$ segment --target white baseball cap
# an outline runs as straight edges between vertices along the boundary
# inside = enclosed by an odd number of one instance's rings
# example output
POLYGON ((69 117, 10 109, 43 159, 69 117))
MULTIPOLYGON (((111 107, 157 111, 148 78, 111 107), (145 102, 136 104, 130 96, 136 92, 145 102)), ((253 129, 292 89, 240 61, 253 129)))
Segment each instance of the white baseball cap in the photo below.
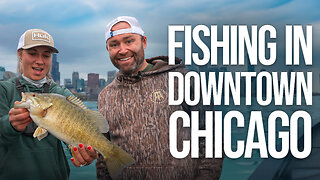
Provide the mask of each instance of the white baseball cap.
POLYGON ((126 33, 133 33, 138 34, 144 36, 144 32, 141 27, 137 19, 133 17, 127 16, 120 16, 110 22, 107 26, 106 29, 105 37, 106 41, 110 38, 114 36, 126 33), (127 22, 130 26, 130 28, 126 29, 122 29, 114 31, 111 31, 112 27, 119 22, 127 22))
POLYGON ((22 34, 19 40, 18 47, 17 45, 17 50, 21 49, 27 49, 38 46, 47 46, 51 48, 54 53, 58 53, 59 51, 54 47, 54 43, 53 39, 51 35, 45 31, 40 29, 29 29, 22 34))

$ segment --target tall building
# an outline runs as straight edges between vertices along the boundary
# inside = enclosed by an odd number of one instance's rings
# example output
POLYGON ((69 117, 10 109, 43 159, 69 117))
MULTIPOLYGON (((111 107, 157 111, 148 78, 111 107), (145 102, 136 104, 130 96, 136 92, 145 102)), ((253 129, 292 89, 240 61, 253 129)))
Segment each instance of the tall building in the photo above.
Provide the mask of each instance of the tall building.
POLYGON ((89 73, 88 76, 88 92, 90 96, 90 98, 95 99, 99 98, 98 97, 99 91, 99 74, 93 73, 89 73))
POLYGON ((93 88, 98 88, 99 86, 99 74, 93 73, 89 73, 88 76, 88 87, 93 88))
POLYGON ((77 86, 75 87, 77 87, 76 91, 79 92, 83 92, 85 89, 85 80, 83 79, 78 79, 77 82, 77 86))
POLYGON ((106 80, 104 79, 99 79, 99 86, 102 90, 107 84, 106 83, 106 80))
POLYGON ((77 90, 77 82, 79 79, 79 73, 77 72, 73 72, 72 75, 72 85, 75 90, 77 90))
POLYGON ((57 54, 53 54, 52 63, 52 67, 51 74, 54 81, 55 81, 57 85, 60 85, 60 77, 59 66, 59 62, 57 60, 57 54))
POLYGON ((1 66, 0 67, 0 80, 4 80, 4 78, 5 68, 1 66))
POLYGON ((67 78, 69 79, 64 79, 64 86, 69 89, 73 87, 72 86, 71 79, 67 78))
POLYGON ((108 74, 107 85, 111 83, 114 79, 116 76, 116 71, 114 70, 112 71, 108 71, 108 74))

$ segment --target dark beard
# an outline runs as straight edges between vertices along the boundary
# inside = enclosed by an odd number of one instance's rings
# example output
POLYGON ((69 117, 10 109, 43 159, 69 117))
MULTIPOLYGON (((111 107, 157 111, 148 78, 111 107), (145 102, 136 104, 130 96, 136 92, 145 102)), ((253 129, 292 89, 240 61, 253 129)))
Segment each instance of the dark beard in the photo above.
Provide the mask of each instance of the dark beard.
POLYGON ((123 71, 121 68, 117 67, 119 70, 120 71, 125 75, 128 76, 133 75, 134 72, 141 67, 144 61, 144 56, 143 54, 142 58, 139 59, 137 54, 135 54, 133 55, 135 62, 135 68, 131 69, 127 71, 123 71))

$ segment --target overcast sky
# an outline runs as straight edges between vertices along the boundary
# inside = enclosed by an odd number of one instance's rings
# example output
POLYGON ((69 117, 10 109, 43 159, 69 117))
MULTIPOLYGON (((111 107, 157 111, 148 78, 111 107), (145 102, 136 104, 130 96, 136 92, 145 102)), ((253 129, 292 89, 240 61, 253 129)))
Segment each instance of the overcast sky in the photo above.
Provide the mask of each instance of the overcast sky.
POLYGON ((281 30, 287 24, 302 24, 300 25, 312 24, 313 28, 313 66, 319 66, 319 51, 315 51, 320 48, 320 3, 316 0, 208 0, 186 0, 182 1, 178 0, 155 1, 143 0, 126 0, 122 1, 100 0, 45 0, 41 1, 35 0, 0 0, 0 66, 4 66, 9 71, 16 72, 16 49, 19 38, 24 31, 31 28, 37 28, 44 29, 52 35, 55 41, 55 46, 59 49, 58 62, 60 63, 61 83, 65 77, 70 79, 73 71, 78 71, 81 78, 87 79, 87 72, 99 73, 101 77, 107 77, 107 71, 116 70, 111 63, 107 52, 105 48, 105 38, 104 40, 105 27, 108 22, 118 16, 123 15, 135 16, 139 21, 145 32, 148 39, 148 43, 146 51, 146 58, 161 55, 167 55, 168 47, 167 43, 168 25, 173 24, 190 24, 194 26, 200 24, 204 24, 208 26, 212 24, 245 24, 249 26, 253 24, 261 25, 266 24, 270 24, 277 28, 277 37, 284 39, 284 34, 281 30))

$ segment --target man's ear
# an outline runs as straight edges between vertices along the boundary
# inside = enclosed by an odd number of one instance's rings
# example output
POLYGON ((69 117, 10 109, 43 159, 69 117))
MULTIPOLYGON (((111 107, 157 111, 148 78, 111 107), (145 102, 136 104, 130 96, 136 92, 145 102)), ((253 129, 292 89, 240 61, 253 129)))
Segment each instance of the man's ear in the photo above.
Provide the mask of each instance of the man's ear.
POLYGON ((143 48, 145 49, 147 45, 147 40, 146 36, 143 36, 142 38, 143 48))

